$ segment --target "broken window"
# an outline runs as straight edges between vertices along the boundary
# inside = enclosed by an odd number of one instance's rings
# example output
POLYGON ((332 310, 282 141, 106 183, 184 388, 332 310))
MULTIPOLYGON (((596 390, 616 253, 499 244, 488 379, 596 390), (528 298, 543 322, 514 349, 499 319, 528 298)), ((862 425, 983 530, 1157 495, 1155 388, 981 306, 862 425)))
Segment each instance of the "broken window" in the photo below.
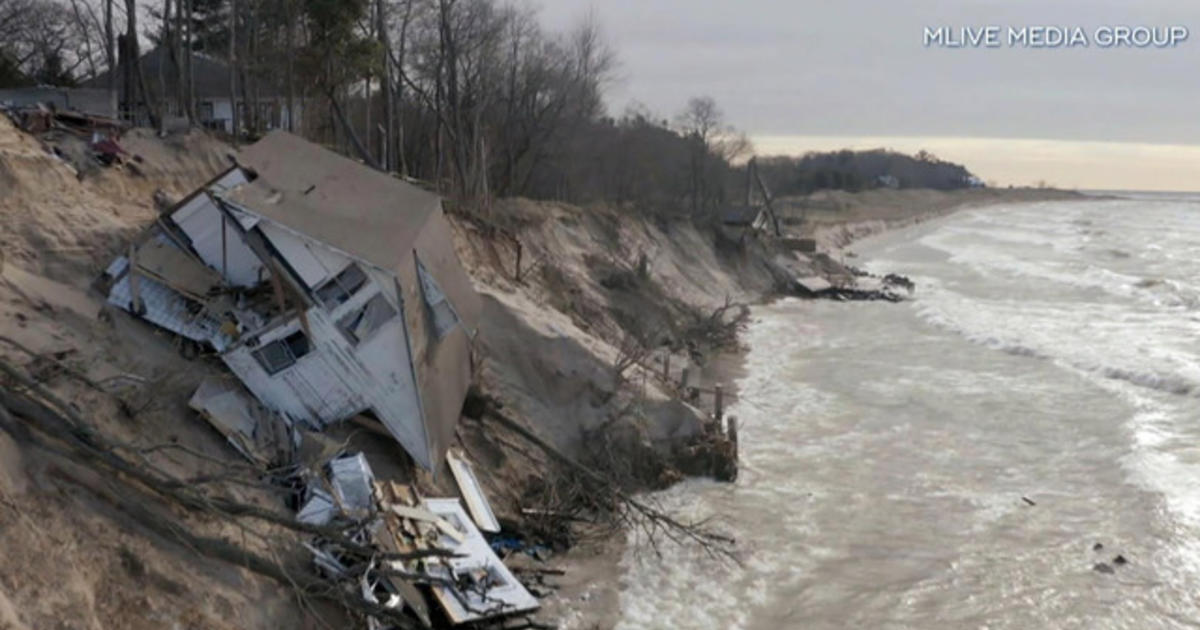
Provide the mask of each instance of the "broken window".
POLYGON ((327 309, 331 310, 349 300, 352 295, 365 285, 366 281, 365 274, 358 265, 352 263, 336 276, 325 283, 316 290, 316 295, 318 299, 327 309))
POLYGON ((417 264, 417 270, 425 302, 431 316, 436 337, 440 339, 450 332, 459 321, 457 314, 450 303, 433 278, 418 259, 417 264))
POLYGON ((361 307, 352 311, 340 320, 339 324, 355 344, 367 339, 376 330, 397 315, 396 311, 381 294, 376 294, 361 307))
POLYGON ((267 344, 252 353, 255 358, 267 373, 273 375, 291 366, 300 358, 308 354, 311 348, 308 339, 301 330, 267 344))

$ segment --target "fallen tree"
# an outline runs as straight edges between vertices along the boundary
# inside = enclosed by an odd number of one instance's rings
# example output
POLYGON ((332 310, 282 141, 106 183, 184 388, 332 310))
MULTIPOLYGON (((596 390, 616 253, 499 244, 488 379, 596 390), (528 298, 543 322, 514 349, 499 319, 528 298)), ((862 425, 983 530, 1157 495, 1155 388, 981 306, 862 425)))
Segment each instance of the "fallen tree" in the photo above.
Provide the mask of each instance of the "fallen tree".
POLYGON ((6 361, 0 360, 0 374, 7 382, 0 390, 0 428, 18 440, 56 457, 62 463, 54 468, 58 473, 129 516, 155 534, 179 543, 200 555, 243 567, 293 590, 299 599, 318 598, 334 602, 353 614, 372 617, 400 628, 421 628, 416 621, 397 610, 372 603, 357 595, 357 581, 362 575, 349 575, 341 582, 332 581, 309 572, 290 570, 284 561, 260 554, 243 543, 197 533, 187 524, 148 506, 179 507, 190 513, 230 522, 247 531, 239 519, 250 518, 300 534, 318 535, 350 553, 379 560, 408 560, 453 554, 434 549, 403 553, 386 553, 351 539, 342 528, 301 523, 293 515, 220 497, 197 489, 189 480, 175 478, 149 462, 143 449, 109 440, 87 423, 68 403, 6 361), (98 473, 99 482, 78 473, 80 467, 98 473), (139 454, 136 460, 122 453, 139 454))

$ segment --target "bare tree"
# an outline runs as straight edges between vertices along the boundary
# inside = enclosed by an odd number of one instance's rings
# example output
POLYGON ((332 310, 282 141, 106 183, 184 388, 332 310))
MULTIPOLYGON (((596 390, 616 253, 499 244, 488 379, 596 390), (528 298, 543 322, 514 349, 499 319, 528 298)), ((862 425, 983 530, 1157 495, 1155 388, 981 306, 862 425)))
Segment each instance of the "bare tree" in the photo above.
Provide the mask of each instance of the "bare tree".
POLYGON ((234 146, 237 146, 240 133, 240 123, 237 96, 237 57, 236 44, 238 0, 230 0, 230 7, 228 20, 229 96, 231 111, 231 130, 234 146))
POLYGON ((690 98, 687 107, 677 118, 676 123, 691 146, 689 154, 689 194, 691 210, 694 216, 700 216, 703 210, 715 210, 715 205, 720 202, 718 188, 714 185, 713 166, 724 164, 748 152, 751 148, 748 139, 734 128, 725 124, 723 114, 712 97, 702 96, 690 98))

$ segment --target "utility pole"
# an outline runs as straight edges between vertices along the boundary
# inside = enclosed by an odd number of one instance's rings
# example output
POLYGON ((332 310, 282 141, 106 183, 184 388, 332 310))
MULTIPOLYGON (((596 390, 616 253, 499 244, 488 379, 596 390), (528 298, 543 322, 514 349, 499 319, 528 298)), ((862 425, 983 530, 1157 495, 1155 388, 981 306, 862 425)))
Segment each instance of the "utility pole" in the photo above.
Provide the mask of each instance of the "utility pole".
POLYGON ((229 36, 229 96, 231 111, 231 129, 234 147, 238 147, 239 129, 239 121, 237 97, 237 86, 236 82, 237 68, 236 39, 237 0, 230 0, 230 9, 228 26, 229 36))
POLYGON ((116 88, 117 59, 114 44, 113 9, 113 0, 105 0, 105 49, 108 66, 108 78, 107 85, 114 112, 120 119, 119 104, 116 88))
POLYGON ((385 136, 382 154, 382 165, 385 171, 390 172, 394 170, 395 160, 393 156, 395 143, 395 118, 392 87, 392 80, 390 50, 390 39, 387 28, 386 7, 385 0, 376 0, 379 40, 382 50, 382 81, 385 136))

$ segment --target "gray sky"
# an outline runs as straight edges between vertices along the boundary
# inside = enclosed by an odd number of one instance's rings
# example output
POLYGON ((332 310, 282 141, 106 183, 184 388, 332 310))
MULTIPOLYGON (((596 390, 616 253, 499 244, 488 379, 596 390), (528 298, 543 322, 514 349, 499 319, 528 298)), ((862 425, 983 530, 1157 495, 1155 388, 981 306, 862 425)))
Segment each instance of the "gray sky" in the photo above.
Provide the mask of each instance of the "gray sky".
POLYGON ((1023 184, 1041 179, 1072 187, 1200 189, 1200 154, 1187 145, 1200 145, 1200 5, 1196 0, 904 0, 546 0, 542 16, 549 27, 563 30, 593 9, 621 60, 620 79, 610 90, 610 109, 617 114, 633 99, 645 104, 655 113, 671 117, 693 94, 714 96, 730 122, 749 132, 762 152, 793 152, 827 148, 831 136, 857 146, 868 139, 904 150, 925 147, 949 159, 960 159, 984 177, 1023 184), (922 46, 925 26, 985 26, 1082 26, 1091 38, 1096 27, 1104 25, 1186 26, 1193 33, 1181 46, 1165 49, 1103 49, 1096 46, 1068 49, 936 49, 922 46), (1022 160, 1026 143, 995 143, 994 138, 1065 142, 1039 143, 1036 159, 1022 160), (1115 163, 1097 163, 1097 154, 1115 163))

